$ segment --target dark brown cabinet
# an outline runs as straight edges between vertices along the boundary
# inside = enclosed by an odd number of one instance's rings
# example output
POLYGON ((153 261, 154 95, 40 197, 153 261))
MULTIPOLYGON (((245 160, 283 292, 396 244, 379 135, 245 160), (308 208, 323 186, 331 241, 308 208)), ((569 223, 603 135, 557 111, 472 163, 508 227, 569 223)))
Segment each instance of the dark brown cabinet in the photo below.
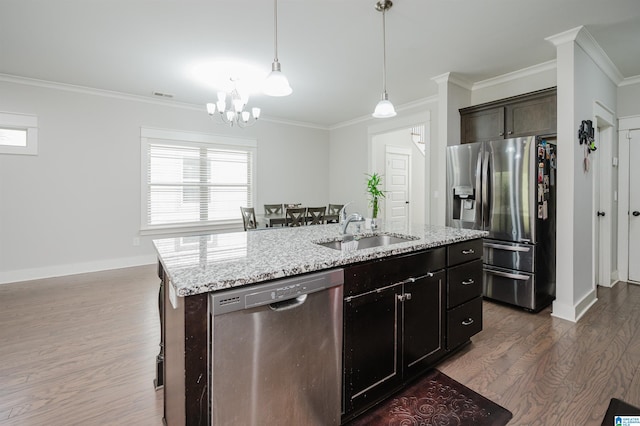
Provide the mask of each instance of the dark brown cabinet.
POLYGON ((400 387, 404 381, 428 367, 444 352, 444 292, 446 283, 445 262, 446 249, 441 248, 388 259, 371 262, 348 268, 345 272, 343 409, 351 417, 400 387))
POLYGON ((400 388, 445 357, 469 341, 470 337, 482 330, 482 239, 475 239, 419 252, 361 263, 345 268, 343 351, 343 423, 350 420, 400 388))
POLYGON ((482 330, 482 253, 483 247, 481 239, 457 243, 448 246, 447 263, 448 270, 447 279, 447 316, 446 344, 447 350, 452 350, 469 341, 470 337, 482 330))
POLYGON ((540 135, 555 134, 557 126, 557 104, 556 87, 551 88, 474 106, 460 109, 461 121, 461 143, 467 143, 533 135, 540 135))

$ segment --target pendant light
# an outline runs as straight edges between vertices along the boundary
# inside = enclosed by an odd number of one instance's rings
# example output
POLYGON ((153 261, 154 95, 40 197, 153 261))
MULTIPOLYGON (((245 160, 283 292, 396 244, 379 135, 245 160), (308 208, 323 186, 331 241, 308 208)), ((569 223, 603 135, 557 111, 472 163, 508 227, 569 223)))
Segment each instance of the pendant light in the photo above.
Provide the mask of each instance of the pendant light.
POLYGON ((388 0, 381 0, 376 3, 375 10, 382 12, 383 42, 383 90, 381 99, 377 104, 373 113, 372 116, 376 118, 388 118, 396 116, 397 114, 392 103, 388 99, 388 95, 386 89, 386 29, 385 14, 393 5, 392 1, 388 0))
POLYGON ((278 60, 277 39, 277 0, 274 0, 274 60, 272 64, 272 71, 268 76, 266 80, 263 92, 269 96, 288 96, 293 92, 286 76, 281 71, 281 67, 278 60))

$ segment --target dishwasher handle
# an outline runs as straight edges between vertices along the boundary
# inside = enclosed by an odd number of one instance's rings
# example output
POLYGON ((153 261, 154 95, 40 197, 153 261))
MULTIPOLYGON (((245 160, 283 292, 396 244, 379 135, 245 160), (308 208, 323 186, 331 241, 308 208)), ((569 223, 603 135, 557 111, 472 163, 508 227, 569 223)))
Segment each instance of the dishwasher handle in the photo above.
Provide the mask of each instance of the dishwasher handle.
POLYGON ((294 309, 304 304, 307 298, 307 294, 299 296, 295 298, 290 299, 276 302, 269 304, 269 308, 273 311, 278 312, 294 309))

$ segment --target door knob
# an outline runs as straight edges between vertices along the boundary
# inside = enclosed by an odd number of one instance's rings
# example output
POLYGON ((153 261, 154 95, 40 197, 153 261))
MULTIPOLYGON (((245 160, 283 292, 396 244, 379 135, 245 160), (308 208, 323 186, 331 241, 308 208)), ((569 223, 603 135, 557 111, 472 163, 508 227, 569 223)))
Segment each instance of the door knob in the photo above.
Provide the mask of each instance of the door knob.
POLYGON ((635 211, 631 214, 633 214, 633 216, 640 216, 640 211, 635 211))
POLYGON ((603 217, 605 216, 605 212, 602 212, 598 211, 597 214, 598 215, 596 216, 603 217))

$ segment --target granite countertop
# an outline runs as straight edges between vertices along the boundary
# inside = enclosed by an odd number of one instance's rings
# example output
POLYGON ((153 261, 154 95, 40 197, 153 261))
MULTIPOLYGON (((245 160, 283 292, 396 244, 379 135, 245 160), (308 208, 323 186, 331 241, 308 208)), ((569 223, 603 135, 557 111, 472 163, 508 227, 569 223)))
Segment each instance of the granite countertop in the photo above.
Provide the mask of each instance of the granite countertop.
MULTIPOLYGON (((486 236, 487 232, 430 225, 421 225, 401 228, 383 224, 374 234, 389 234, 399 236, 412 236, 415 240, 379 247, 350 251, 342 251, 321 246, 315 243, 340 239, 338 223, 291 228, 269 228, 254 231, 167 238, 153 241, 162 264, 171 281, 175 295, 184 297, 201 293, 216 291, 350 264, 454 243, 486 236)), ((372 231, 366 231, 356 236, 372 235, 372 231)))

